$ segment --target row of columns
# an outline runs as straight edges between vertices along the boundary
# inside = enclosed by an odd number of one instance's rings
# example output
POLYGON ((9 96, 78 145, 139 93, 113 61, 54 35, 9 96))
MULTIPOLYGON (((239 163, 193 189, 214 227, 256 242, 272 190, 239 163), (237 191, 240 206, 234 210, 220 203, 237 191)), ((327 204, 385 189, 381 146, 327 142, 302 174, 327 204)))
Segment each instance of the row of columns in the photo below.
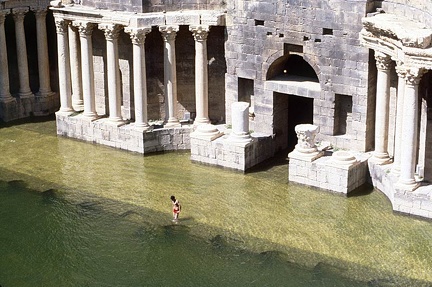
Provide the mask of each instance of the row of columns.
MULTIPOLYGON (((417 142, 419 121, 418 116, 419 110, 418 93, 418 89, 421 78, 425 71, 421 68, 406 66, 401 62, 397 62, 396 71, 398 76, 397 105, 394 156, 392 171, 399 175, 397 187, 406 190, 415 190, 419 185, 415 178, 415 169, 417 161, 417 154, 418 146, 417 142)), ((390 94, 390 72, 392 60, 391 57, 383 53, 376 51, 375 56, 377 71, 376 117, 375 126, 375 149, 372 159, 376 164, 386 164, 391 162, 388 151, 389 106, 390 94)))
MULTIPOLYGON (((83 116, 91 120, 97 119, 95 103, 95 95, 92 45, 91 36, 96 24, 88 22, 66 20, 62 18, 56 18, 58 45, 58 57, 60 77, 60 99, 61 107, 59 112, 69 114, 73 112, 81 105, 84 111, 83 116), (78 69, 77 63, 80 63, 81 69, 78 69), (76 34, 80 34, 78 42, 76 34), (81 47, 79 52, 77 46, 81 47)), ((135 114, 135 126, 144 129, 148 129, 145 51, 144 47, 146 34, 150 33, 152 28, 140 28, 124 27, 125 32, 129 34, 133 45, 133 66, 135 114)), ((121 88, 119 70, 118 41, 119 32, 123 29, 121 25, 109 23, 103 23, 96 26, 105 33, 107 56, 107 71, 109 106, 109 120, 115 123, 122 122, 121 111, 121 88)), ((195 69, 196 97, 196 109, 197 115, 195 124, 209 123, 208 110, 208 85, 207 37, 210 27, 198 25, 189 27, 195 38, 196 63, 195 69)), ((177 83, 175 45, 175 39, 179 26, 160 26, 159 30, 164 40, 164 81, 168 109, 166 127, 181 126, 176 116, 177 94, 177 83)))
MULTIPOLYGON (((15 25, 16 46, 17 58, 19 89, 18 95, 21 99, 26 98, 30 98, 35 96, 30 88, 30 83, 25 33, 24 22, 25 15, 30 11, 29 8, 14 8, 10 10, 0 10, 0 98, 0 102, 8 102, 16 100, 10 95, 7 50, 5 32, 5 20, 7 15, 11 13, 13 17, 15 25)), ((39 82, 39 90, 36 96, 41 97, 49 96, 53 94, 51 88, 48 49, 46 23, 46 16, 47 10, 36 8, 31 9, 34 12, 36 20, 37 46, 39 82)))

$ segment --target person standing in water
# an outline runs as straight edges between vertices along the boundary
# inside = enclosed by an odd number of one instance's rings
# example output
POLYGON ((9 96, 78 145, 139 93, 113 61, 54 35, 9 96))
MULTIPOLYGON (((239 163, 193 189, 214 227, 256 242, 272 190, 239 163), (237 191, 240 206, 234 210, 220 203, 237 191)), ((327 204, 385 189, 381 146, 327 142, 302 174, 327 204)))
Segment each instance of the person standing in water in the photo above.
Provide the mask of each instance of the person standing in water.
POLYGON ((176 199, 174 195, 173 194, 170 198, 172 202, 173 206, 173 220, 176 221, 178 220, 179 214, 181 211, 181 207, 180 202, 176 199))

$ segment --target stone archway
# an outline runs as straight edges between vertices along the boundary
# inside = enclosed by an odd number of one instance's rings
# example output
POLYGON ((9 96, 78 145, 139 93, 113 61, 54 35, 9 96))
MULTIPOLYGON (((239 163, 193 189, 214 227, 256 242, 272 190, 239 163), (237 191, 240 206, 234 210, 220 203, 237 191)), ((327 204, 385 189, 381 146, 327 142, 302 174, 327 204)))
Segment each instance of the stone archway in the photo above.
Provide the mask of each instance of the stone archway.
POLYGON ((318 77, 313 67, 298 54, 287 54, 275 60, 269 67, 266 77, 266 89, 273 93, 273 130, 275 137, 275 150, 278 151, 287 149, 291 151, 297 142, 297 138, 294 129, 295 125, 306 123, 313 124, 314 106, 314 99, 319 97, 320 93, 320 85, 318 77))

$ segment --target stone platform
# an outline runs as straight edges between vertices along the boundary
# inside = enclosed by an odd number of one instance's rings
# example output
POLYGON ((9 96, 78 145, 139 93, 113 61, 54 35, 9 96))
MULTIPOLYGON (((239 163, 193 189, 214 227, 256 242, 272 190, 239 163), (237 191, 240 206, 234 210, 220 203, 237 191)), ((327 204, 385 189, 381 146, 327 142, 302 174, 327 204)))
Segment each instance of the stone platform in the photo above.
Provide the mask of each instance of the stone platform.
POLYGON ((68 116, 57 113, 56 116, 57 130, 57 134, 86 141, 109 146, 121 149, 144 154, 154 152, 163 151, 186 150, 190 149, 190 144, 189 135, 192 129, 190 125, 185 125, 180 127, 170 128, 163 128, 144 130, 126 122, 120 123, 114 123, 105 118, 98 119, 93 121, 87 119, 79 114, 68 116))
POLYGON ((432 218, 432 185, 425 182, 420 182, 420 187, 413 191, 402 190, 397 188, 396 184, 398 177, 392 170, 393 164, 379 165, 369 160, 368 166, 373 186, 385 194, 392 204, 393 210, 398 212, 428 218, 432 218))

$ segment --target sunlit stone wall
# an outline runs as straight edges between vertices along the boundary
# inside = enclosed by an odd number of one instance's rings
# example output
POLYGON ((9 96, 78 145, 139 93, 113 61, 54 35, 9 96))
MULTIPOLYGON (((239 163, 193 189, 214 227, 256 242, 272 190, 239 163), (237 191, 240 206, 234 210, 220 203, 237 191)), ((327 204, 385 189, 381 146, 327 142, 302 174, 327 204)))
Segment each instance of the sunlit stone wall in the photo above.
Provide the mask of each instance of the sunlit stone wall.
MULTIPOLYGON (((374 11, 374 5, 367 1, 339 1, 335 2, 311 0, 301 1, 261 1, 240 0, 228 2, 228 13, 231 17, 227 23, 228 36, 226 46, 227 71, 226 80, 226 110, 229 110, 230 104, 239 100, 239 78, 253 81, 254 116, 254 130, 279 137, 288 136, 277 132, 276 127, 277 123, 273 117, 276 108, 274 90, 266 85, 269 67, 290 53, 300 55, 315 71, 319 79, 320 92, 310 96, 302 89, 298 89, 297 96, 313 98, 313 123, 322 127, 318 140, 328 140, 335 146, 363 151, 373 148, 373 131, 374 121, 372 111, 375 103, 367 98, 372 96, 373 89, 368 82, 369 64, 369 50, 360 45, 358 35, 362 28, 361 19, 369 12, 374 11), (343 135, 338 134, 335 116, 336 95, 346 96, 352 100, 352 111, 350 115, 349 129, 343 135)), ((275 150, 287 147, 281 146, 275 150)))

